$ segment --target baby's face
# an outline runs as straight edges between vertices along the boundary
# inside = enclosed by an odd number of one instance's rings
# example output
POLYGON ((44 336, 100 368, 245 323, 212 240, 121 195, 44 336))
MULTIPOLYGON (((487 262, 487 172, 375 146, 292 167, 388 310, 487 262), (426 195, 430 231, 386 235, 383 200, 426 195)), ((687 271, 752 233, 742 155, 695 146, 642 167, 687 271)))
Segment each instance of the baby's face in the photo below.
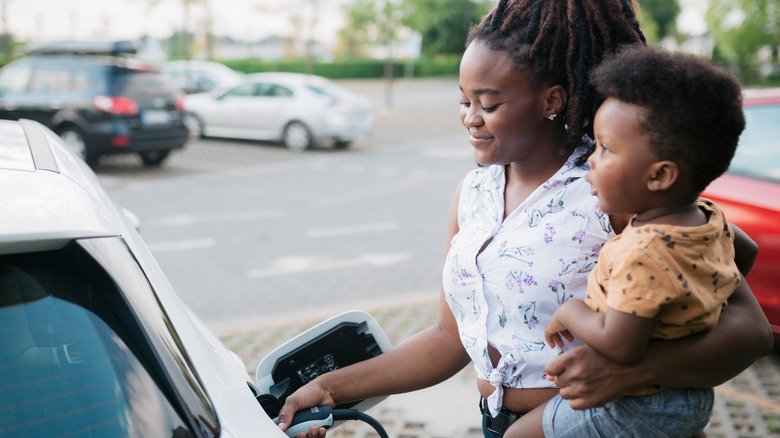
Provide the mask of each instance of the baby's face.
POLYGON ((603 212, 611 214, 637 214, 645 209, 650 192, 647 184, 652 172, 652 165, 659 160, 651 150, 648 136, 640 131, 640 124, 645 111, 642 107, 617 100, 609 97, 600 107, 594 118, 594 133, 596 148, 587 161, 591 169, 585 178, 592 186, 591 193, 598 197, 599 207, 603 212))

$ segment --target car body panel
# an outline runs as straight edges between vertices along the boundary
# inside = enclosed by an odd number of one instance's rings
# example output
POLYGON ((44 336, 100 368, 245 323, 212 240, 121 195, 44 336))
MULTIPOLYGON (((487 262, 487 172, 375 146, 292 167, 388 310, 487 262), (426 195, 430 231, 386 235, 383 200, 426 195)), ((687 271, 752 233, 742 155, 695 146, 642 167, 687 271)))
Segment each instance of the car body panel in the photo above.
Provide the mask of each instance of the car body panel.
POLYGON ((776 341, 780 341, 780 122, 780 89, 745 90, 743 99, 746 121, 746 128, 742 135, 734 158, 727 173, 713 181, 702 194, 721 206, 729 221, 747 233, 759 245, 759 252, 753 267, 747 277, 748 283, 772 326, 776 341))
MULTIPOLYGON (((124 243, 116 248, 126 252, 124 256, 105 256, 104 265, 114 264, 121 272, 121 283, 148 284, 153 295, 145 297, 138 291, 124 297, 142 321, 156 312, 143 309, 163 308, 167 324, 161 321, 145 323, 143 327, 157 326, 161 330, 160 339, 173 336, 166 349, 180 350, 197 376, 196 380, 173 376, 171 381, 187 381, 203 389, 219 420, 219 436, 234 437, 259 436, 285 436, 263 411, 250 388, 255 386, 245 367, 184 305, 173 290, 132 223, 111 200, 92 171, 49 130, 34 122, 22 121, 31 141, 38 143, 42 138, 47 144, 37 144, 28 155, 17 153, 14 160, 5 160, 4 145, 0 141, 0 187, 13 188, 0 191, 0 254, 13 254, 47 250, 57 250, 73 242, 84 242, 88 249, 91 242, 115 238, 124 243), (53 170, 29 169, 29 163, 52 163, 53 170), (127 258, 128 262, 117 264, 121 258, 127 258)), ((0 121, 0 139, 12 136, 20 122, 0 121)), ((195 419, 201 436, 213 436, 213 432, 195 419)))

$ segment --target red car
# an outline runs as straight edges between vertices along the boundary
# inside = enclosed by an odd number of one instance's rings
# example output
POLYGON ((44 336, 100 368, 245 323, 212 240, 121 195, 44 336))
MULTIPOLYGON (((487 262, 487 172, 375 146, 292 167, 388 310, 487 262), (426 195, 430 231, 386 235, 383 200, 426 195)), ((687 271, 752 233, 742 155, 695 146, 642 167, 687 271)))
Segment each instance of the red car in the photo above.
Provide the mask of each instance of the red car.
POLYGON ((716 180, 706 189, 703 195, 719 204, 726 214, 728 220, 746 232, 759 245, 759 254, 747 279, 752 290, 772 326, 776 346, 780 346, 780 88, 775 89, 745 90, 743 103, 747 125, 742 135, 734 158, 727 173, 716 180))

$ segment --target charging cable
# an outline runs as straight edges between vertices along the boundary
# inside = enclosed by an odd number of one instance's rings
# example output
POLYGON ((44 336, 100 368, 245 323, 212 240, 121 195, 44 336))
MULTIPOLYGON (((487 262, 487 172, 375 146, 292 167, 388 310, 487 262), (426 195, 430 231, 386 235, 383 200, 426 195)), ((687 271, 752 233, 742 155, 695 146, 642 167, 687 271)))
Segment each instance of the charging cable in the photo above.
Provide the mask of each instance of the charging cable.
MULTIPOLYGON (((323 427, 327 429, 333 426, 335 421, 340 421, 353 420, 362 421, 368 424, 376 431, 380 438, 389 438, 386 432, 380 423, 372 417, 356 409, 334 409, 327 405, 323 405, 301 410, 295 413, 288 427, 285 432, 288 437, 294 437, 302 432, 307 433, 311 427, 323 427)), ((265 394, 257 397, 263 407, 269 415, 274 415, 273 421, 277 424, 279 423, 278 415, 279 403, 274 397, 265 394)))

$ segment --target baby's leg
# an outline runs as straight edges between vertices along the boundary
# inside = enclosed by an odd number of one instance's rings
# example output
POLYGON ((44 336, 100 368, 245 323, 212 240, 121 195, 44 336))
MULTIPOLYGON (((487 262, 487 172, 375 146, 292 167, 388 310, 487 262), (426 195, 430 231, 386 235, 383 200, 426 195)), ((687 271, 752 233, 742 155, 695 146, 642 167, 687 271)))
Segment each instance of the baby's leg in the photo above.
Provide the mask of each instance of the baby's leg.
POLYGON ((505 438, 544 438, 543 423, 543 414, 546 404, 546 402, 521 417, 509 427, 503 436, 505 438))

